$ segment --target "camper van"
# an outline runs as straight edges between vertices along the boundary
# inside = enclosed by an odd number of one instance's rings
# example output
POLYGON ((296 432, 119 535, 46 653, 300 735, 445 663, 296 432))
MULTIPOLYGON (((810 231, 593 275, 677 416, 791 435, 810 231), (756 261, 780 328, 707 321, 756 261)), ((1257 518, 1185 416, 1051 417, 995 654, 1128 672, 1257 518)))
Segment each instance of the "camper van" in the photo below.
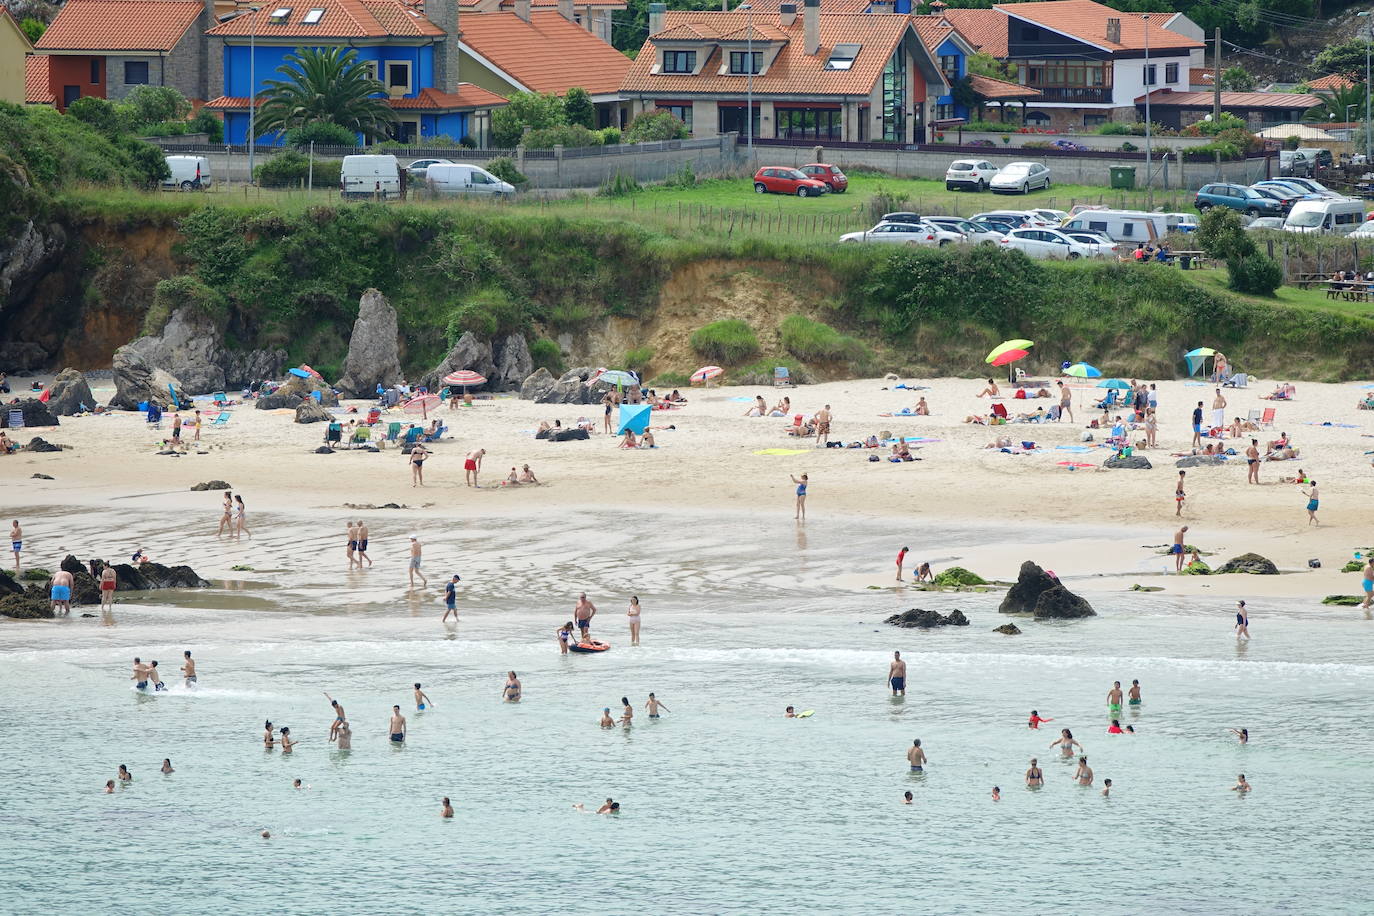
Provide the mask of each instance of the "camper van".
POLYGON ((503 197, 514 194, 515 187, 478 166, 467 164, 436 163, 428 166, 425 176, 426 187, 435 194, 468 194, 492 197, 503 197))
POLYGON ((197 190, 208 189, 212 182, 209 157, 190 155, 169 155, 164 157, 171 175, 162 181, 163 189, 197 190))
POLYGON ((1165 214, 1134 211, 1105 209, 1085 211, 1070 219, 1062 228, 1067 231, 1087 231, 1102 234, 1117 242, 1147 242, 1162 238, 1169 229, 1165 214))
POLYGON ((346 155, 342 161, 340 174, 341 194, 344 199, 394 199, 402 197, 402 187, 398 162, 394 155, 346 155))
POLYGON ((1364 201, 1354 199, 1297 200, 1282 226, 1284 230, 1299 233, 1349 235, 1365 221, 1364 201))

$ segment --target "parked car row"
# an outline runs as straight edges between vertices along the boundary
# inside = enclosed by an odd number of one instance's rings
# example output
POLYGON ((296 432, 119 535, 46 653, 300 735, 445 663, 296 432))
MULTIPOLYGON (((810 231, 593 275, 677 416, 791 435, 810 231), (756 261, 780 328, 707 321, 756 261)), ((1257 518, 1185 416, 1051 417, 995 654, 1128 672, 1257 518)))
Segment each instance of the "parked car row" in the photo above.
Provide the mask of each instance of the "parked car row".
POLYGON ((753 179, 755 193, 779 193, 804 197, 820 196, 827 193, 844 193, 848 186, 848 180, 839 166, 823 163, 811 163, 798 168, 778 166, 767 166, 757 169, 753 179))
POLYGON ((1027 193, 1031 190, 1048 189, 1051 185, 1050 170, 1042 164, 1033 162, 1013 162, 999 169, 986 160, 964 159, 953 161, 945 173, 946 190, 969 189, 979 191, 990 190, 1003 193, 1027 193))
POLYGON ((1279 228, 1290 232, 1328 234, 1350 234, 1361 228, 1366 219, 1364 202, 1358 199, 1346 197, 1309 178, 1285 177, 1278 179, 1265 179, 1248 186, 1221 182, 1203 185, 1196 194, 1194 204, 1202 214, 1214 207, 1225 207, 1239 212, 1250 218, 1249 229, 1279 228))

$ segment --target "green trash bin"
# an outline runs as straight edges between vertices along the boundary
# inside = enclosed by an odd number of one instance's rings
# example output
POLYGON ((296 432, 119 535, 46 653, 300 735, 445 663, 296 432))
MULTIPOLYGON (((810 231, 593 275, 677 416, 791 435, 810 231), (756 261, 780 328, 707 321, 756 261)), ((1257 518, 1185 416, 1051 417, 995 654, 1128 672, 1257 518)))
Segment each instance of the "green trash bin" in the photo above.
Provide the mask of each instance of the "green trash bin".
POLYGON ((1133 189, 1135 186, 1135 175, 1136 171, 1135 167, 1110 167, 1110 187, 1113 189, 1133 189))

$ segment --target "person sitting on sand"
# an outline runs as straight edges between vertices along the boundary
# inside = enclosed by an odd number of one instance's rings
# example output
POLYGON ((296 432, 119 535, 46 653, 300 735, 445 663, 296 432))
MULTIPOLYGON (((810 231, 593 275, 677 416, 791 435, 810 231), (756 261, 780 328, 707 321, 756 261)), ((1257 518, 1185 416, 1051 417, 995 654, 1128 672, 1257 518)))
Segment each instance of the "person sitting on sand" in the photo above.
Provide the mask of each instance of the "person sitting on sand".
POLYGON ((743 416, 752 418, 768 416, 768 409, 766 403, 762 396, 756 396, 755 401, 743 416))
POLYGON ((517 469, 513 465, 508 476, 502 482, 501 486, 516 486, 520 485, 517 469))
POLYGON ((1288 400, 1293 398, 1296 392, 1295 386, 1289 383, 1283 383, 1276 386, 1274 390, 1269 394, 1260 396, 1261 399, 1270 400, 1288 400))
POLYGON ((6 433, 0 430, 0 454, 7 455, 17 451, 18 446, 10 439, 6 433))
POLYGON ((990 398, 996 398, 1000 397, 999 389, 994 379, 989 378, 987 387, 976 396, 980 398, 986 396, 990 398))
POLYGON ((1361 401, 1357 403, 1357 409, 1364 410, 1374 410, 1374 392, 1372 392, 1365 396, 1361 401))
POLYGON ((769 415, 773 417, 785 417, 789 415, 791 411, 790 397, 784 395, 784 398, 773 407, 769 415))
POLYGON ((627 428, 625 431, 623 439, 619 446, 621 448, 638 448, 638 440, 634 432, 627 428))
POLYGON ((894 454, 903 460, 911 460, 912 457, 908 443, 903 440, 894 446, 894 454))
POLYGON ((787 435, 802 438, 809 438, 815 434, 815 425, 814 420, 809 420, 799 425, 792 425, 787 428, 787 435))
POLYGON ((656 448, 655 439, 651 430, 646 429, 646 430, 641 439, 639 447, 649 449, 656 448))
POLYGON ((687 399, 681 395, 679 389, 674 389, 668 398, 672 402, 680 404, 687 403, 687 399))
POLYGON ((924 396, 921 396, 914 408, 914 413, 919 416, 929 416, 930 414, 929 406, 924 396))
POLYGON ((536 434, 548 432, 553 428, 548 420, 542 420, 539 425, 536 434))
POLYGON ((539 485, 539 482, 528 464, 524 464, 520 473, 518 481, 521 484, 528 484, 539 485))
POLYGON ((1286 432, 1281 432, 1279 438, 1271 441, 1267 443, 1268 450, 1273 451, 1277 449, 1287 448, 1290 444, 1289 438, 1286 432))

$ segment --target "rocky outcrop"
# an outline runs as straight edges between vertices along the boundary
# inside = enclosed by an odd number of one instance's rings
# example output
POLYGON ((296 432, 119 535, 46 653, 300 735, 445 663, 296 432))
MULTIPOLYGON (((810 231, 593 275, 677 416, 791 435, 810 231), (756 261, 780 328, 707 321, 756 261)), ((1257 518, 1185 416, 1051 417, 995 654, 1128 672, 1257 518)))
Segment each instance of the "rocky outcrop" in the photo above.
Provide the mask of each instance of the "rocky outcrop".
POLYGON ((902 628, 920 628, 927 629, 942 626, 968 626, 969 622, 963 613, 957 609, 953 610, 949 615, 942 615, 935 611, 914 608, 905 612, 891 616, 883 622, 902 628))
POLYGON ((1113 457, 1106 460, 1103 465, 1105 468, 1114 469, 1151 469, 1152 465, 1147 457, 1136 455, 1128 457, 1113 457))
POLYGON ((34 436, 27 445, 23 446, 21 450, 26 452, 43 453, 59 452, 63 450, 63 446, 47 442, 43 437, 34 436))
POLYGON ((295 422, 301 424, 330 421, 333 417, 324 407, 312 398, 306 398, 295 407, 295 422))
POLYGON ((542 367, 525 378, 520 386, 519 397, 523 400, 538 400, 556 385, 557 380, 546 368, 542 367))
POLYGON ((175 376, 191 394, 215 393, 229 387, 241 387, 254 381, 278 376, 285 361, 285 350, 263 350, 230 352, 222 344, 223 332, 215 320, 196 309, 180 308, 173 312, 159 334, 140 337, 127 344, 125 348, 141 356, 149 366, 161 369, 175 376))
POLYGON ((312 375, 305 379, 291 374, 284 385, 271 394, 258 398, 255 402, 255 408, 261 410, 286 408, 295 409, 306 396, 313 400, 313 392, 319 391, 321 395, 320 401, 325 407, 338 405, 338 397, 330 387, 319 378, 312 375))
POLYGON ((401 381, 402 375, 399 359, 399 339, 397 313, 378 289, 368 289, 361 296, 358 315, 353 327, 342 375, 336 386, 345 398, 371 398, 379 384, 386 389, 401 381))
POLYGON ((50 427, 59 425, 58 417, 49 409, 49 405, 42 402, 35 398, 22 399, 18 404, 6 404, 0 407, 0 428, 8 428, 10 424, 10 412, 16 410, 22 411, 23 427, 50 427))
POLYGON ((982 577, 962 567, 952 566, 942 571, 933 577, 931 585, 938 587, 951 587, 956 588, 989 584, 982 577))
POLYGON ((440 363, 420 380, 420 385, 426 387, 431 391, 436 392, 444 386, 442 379, 447 375, 460 370, 471 370, 488 379, 487 387, 494 387, 494 377, 496 369, 493 359, 493 350, 490 343, 480 340, 471 332, 465 332, 440 363))
POLYGON ((615 390, 615 385, 599 382, 589 385, 585 384, 597 370, 590 367, 579 367, 565 372, 545 394, 535 399, 539 403, 584 404, 599 403, 608 392, 615 390))
POLYGON ((261 349, 257 350, 227 351, 223 359, 223 364, 226 385, 230 388, 242 389, 264 380, 279 378, 284 371, 287 355, 285 349, 261 349))
POLYGON ((1212 467, 1221 465, 1226 462, 1222 457, 1214 455, 1194 455, 1181 458, 1174 463, 1177 468, 1212 467))
POLYGON ((48 619, 54 617, 51 600, 43 588, 31 586, 21 592, 0 596, 0 616, 18 619, 48 619))
MULTIPOLYGON (((54 223, 41 223, 31 220, 10 231, 0 242, 0 303, 17 302, 28 297, 36 285, 59 261, 69 239, 62 227, 54 223)), ((39 369, 48 355, 42 348, 24 344, 9 344, 2 355, 9 370, 39 369), (21 361, 10 357, 20 357, 37 355, 37 360, 21 361)), ((0 182, 8 183, 12 181, 26 188, 30 185, 23 168, 16 167, 0 169, 0 182)))
POLYGON ((525 336, 518 334, 512 334, 493 343, 493 374, 489 380, 491 389, 497 391, 510 391, 520 389, 524 380, 531 374, 534 368, 532 359, 525 336))
POLYGON ((1363 603, 1363 599, 1359 596, 1353 595, 1328 595, 1322 599, 1322 605, 1339 606, 1357 606, 1363 603))
POLYGON ((216 479, 199 483, 191 486, 189 490, 198 492, 209 491, 223 491, 232 489, 231 484, 222 480, 216 479))
POLYGON ((186 394, 179 379, 162 369, 153 367, 137 350, 131 349, 132 345, 127 345, 116 350, 113 359, 112 371, 116 392, 110 403, 111 407, 136 411, 142 402, 155 403, 164 408, 175 406, 171 394, 172 387, 176 390, 177 397, 184 406, 190 404, 191 400, 186 394))
POLYGON ((1273 562, 1255 553, 1245 553, 1229 560, 1214 572, 1218 574, 1239 573, 1261 575, 1277 575, 1279 571, 1273 562))
POLYGON ((1006 635, 1020 635, 1022 631, 1013 623, 1008 623, 994 628, 994 632, 1006 635))
POLYGON ((65 368, 57 375, 49 389, 50 393, 48 405, 50 411, 60 416, 71 416, 94 409, 97 402, 83 374, 77 370, 70 368, 65 368))
POLYGON ((61 564, 61 568, 72 574, 78 586, 73 589, 73 603, 98 603, 99 599, 95 576, 99 575, 107 565, 112 565, 117 577, 116 591, 136 591, 181 588, 207 588, 212 584, 199 576, 191 567, 183 565, 170 566, 149 562, 135 566, 126 563, 108 564, 102 559, 90 559, 86 565, 72 555, 66 555, 61 564), (85 600, 87 593, 93 594, 89 601, 85 600))
POLYGON ((1000 613, 1032 614, 1038 618, 1065 619, 1089 616, 1095 616, 1095 612, 1085 600, 1069 591, 1053 577, 1032 561, 1024 561, 1020 569, 1017 582, 1009 589, 999 607, 1000 613))

